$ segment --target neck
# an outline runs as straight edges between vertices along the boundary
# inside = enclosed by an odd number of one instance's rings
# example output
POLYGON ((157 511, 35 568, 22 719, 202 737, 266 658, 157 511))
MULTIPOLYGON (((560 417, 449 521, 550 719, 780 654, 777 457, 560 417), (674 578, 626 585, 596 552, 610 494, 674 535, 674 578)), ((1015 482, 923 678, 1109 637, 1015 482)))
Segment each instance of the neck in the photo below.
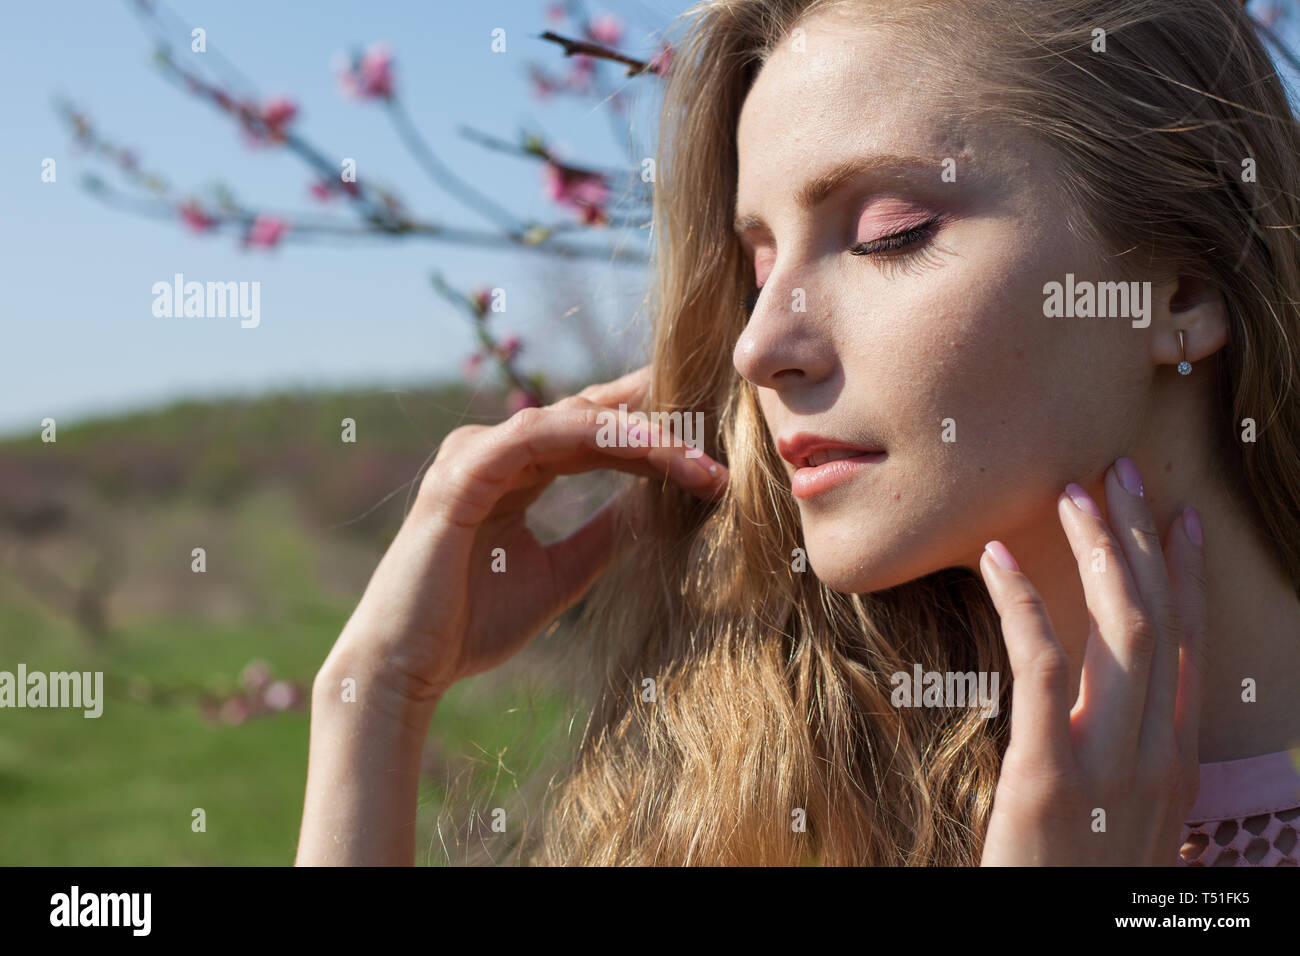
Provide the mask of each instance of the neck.
MULTIPOLYGON (((1173 400, 1151 404, 1166 411, 1162 422, 1154 415, 1133 439, 1129 455, 1139 467, 1162 541, 1184 507, 1193 505, 1201 517, 1204 531, 1208 645, 1199 728, 1199 759, 1202 763, 1241 759, 1300 746, 1300 710, 1294 697, 1300 686, 1300 600, 1264 536, 1252 521, 1243 490, 1227 488, 1218 480, 1203 438, 1209 430, 1188 428, 1185 423, 1198 421, 1202 400, 1188 389, 1173 400)), ((1053 508, 1049 519, 1005 540, 1046 603, 1056 633, 1071 661, 1071 687, 1077 693, 1091 622, 1076 561, 1053 508)), ((1109 461, 1082 483, 1107 516, 1103 479, 1109 461)))

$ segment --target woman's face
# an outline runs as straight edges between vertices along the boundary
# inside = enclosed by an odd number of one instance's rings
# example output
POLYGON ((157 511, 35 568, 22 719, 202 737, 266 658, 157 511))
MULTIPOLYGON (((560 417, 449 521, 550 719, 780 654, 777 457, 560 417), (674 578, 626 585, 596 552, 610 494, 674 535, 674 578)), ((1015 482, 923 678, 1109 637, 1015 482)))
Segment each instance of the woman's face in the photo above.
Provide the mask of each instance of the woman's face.
POLYGON ((956 564, 975 569, 985 542, 999 537, 1015 552, 1060 536, 1054 501, 1071 479, 1091 489, 1140 430, 1153 379, 1148 335, 1129 318, 1045 317, 1046 282, 1123 281, 1117 264, 1106 267, 1070 230, 1053 156, 1022 133, 965 122, 930 70, 903 56, 898 39, 878 28, 853 24, 832 13, 805 20, 802 51, 786 39, 762 69, 745 101, 738 125, 738 227, 762 291, 734 350, 734 364, 756 388, 774 445, 799 459, 796 435, 815 436, 878 453, 815 471, 784 462, 798 501, 810 564, 821 580, 840 592, 878 591, 956 564), (831 182, 818 176, 857 161, 864 167, 831 182))

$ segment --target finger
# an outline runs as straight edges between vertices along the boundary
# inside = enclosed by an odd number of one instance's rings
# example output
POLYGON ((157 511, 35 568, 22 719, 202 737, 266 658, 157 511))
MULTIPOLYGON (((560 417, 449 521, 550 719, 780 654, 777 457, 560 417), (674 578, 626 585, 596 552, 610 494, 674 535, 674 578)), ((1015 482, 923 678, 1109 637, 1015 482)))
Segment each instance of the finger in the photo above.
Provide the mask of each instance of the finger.
POLYGON ((571 474, 602 467, 672 480, 684 488, 705 497, 716 494, 726 484, 727 469, 706 456, 686 457, 690 447, 656 445, 630 440, 628 424, 613 411, 576 398, 543 408, 525 408, 463 450, 458 460, 448 462, 451 485, 439 497, 439 504, 452 521, 469 525, 480 523, 506 494, 518 487, 534 484, 545 474, 571 474))
POLYGON ((1180 630, 1173 588, 1154 517, 1143 492, 1141 476, 1131 459, 1119 458, 1105 477, 1107 510, 1141 597, 1149 625, 1149 633, 1139 633, 1131 649, 1134 655, 1151 657, 1138 747, 1154 746, 1166 752, 1173 744, 1174 707, 1179 679, 1180 630))
POLYGON ((623 517, 628 495, 626 490, 614 496, 599 509, 579 528, 566 537, 547 546, 545 552, 550 562, 550 572, 556 594, 560 596, 565 607, 577 600, 613 559, 618 523, 623 517))
POLYGON ((1171 528, 1166 549, 1169 576, 1175 590, 1181 634, 1181 656, 1176 701, 1153 700, 1148 707, 1169 708, 1172 714, 1175 739, 1179 753, 1199 764, 1199 721, 1208 637, 1203 546, 1199 542, 1203 534, 1199 518, 1194 509, 1187 508, 1171 528))
POLYGON ((591 456, 566 462, 558 472, 588 470, 594 467, 611 467, 660 478, 667 477, 704 498, 711 498, 721 487, 720 481, 725 478, 726 468, 703 453, 698 440, 687 446, 683 436, 676 435, 671 427, 662 428, 655 416, 639 412, 626 413, 621 404, 619 411, 596 405, 578 396, 563 399, 557 406, 594 414, 601 427, 597 434, 597 445, 602 452, 613 446, 644 450, 640 454, 634 451, 627 467, 602 461, 593 465, 591 456), (702 471, 712 480, 700 481, 702 471), (696 467, 690 467, 682 461, 682 456, 696 467))
POLYGON ((444 436, 437 449, 435 457, 444 455, 449 456, 457 455, 459 449, 476 440, 476 436, 489 430, 491 426, 476 424, 460 425, 453 429, 444 436))
MULTIPOLYGON (((623 414, 626 407, 647 419, 640 424, 651 433, 651 445, 680 445, 684 437, 673 434, 671 427, 665 431, 654 414, 647 415, 639 410, 646 405, 652 377, 652 366, 646 365, 614 381, 589 386, 578 393, 577 398, 610 408, 618 407, 623 414)), ((688 457, 697 458, 703 453, 698 449, 700 436, 696 436, 692 441, 696 448, 688 457)), ((669 422, 676 421, 689 427, 689 424, 668 417, 669 422)))
POLYGON ((652 367, 648 364, 610 382, 591 384, 578 393, 579 397, 599 405, 615 408, 620 404, 625 404, 633 409, 643 407, 647 398, 652 375, 652 367))
POLYGON ((1151 656, 1150 627, 1140 592, 1129 569, 1122 545, 1100 515, 1100 508, 1082 487, 1072 482, 1058 500, 1058 514, 1077 562, 1088 610, 1095 625, 1088 639, 1084 657, 1079 710, 1081 726, 1088 728, 1088 737, 1104 747, 1120 746, 1126 757, 1135 756, 1146 698, 1151 656))
POLYGON ((1185 565, 1189 558, 1195 560, 1198 556, 1183 527, 1183 520, 1181 516, 1171 524, 1167 534, 1166 547, 1161 549, 1160 569, 1168 591, 1170 630, 1168 635, 1158 630, 1153 656, 1139 746, 1145 751, 1166 756, 1176 746, 1174 729, 1179 686, 1184 627, 1181 611, 1181 602, 1187 599, 1187 595, 1177 595, 1177 589, 1172 581, 1176 561, 1185 565), (1179 549, 1184 547, 1191 550, 1192 555, 1179 549))
POLYGON ((1068 659, 1054 633, 1046 607, 1037 591, 1002 544, 996 541, 988 543, 980 561, 980 570, 999 615, 1013 675, 1011 727, 1011 742, 1019 756, 1034 766, 1049 772, 1064 772, 1073 765, 1073 757, 1069 729, 1070 715, 1068 659), (1012 567, 1002 567, 995 552, 1012 567))

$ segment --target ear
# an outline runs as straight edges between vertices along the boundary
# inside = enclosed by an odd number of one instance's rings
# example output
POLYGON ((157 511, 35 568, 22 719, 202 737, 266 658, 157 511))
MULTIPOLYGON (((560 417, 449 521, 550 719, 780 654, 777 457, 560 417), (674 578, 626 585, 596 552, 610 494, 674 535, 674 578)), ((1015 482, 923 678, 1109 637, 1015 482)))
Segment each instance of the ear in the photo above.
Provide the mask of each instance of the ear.
POLYGON ((1206 359, 1226 345, 1228 338, 1227 307, 1220 289, 1209 280, 1192 275, 1181 275, 1153 286, 1153 333, 1151 341, 1152 358, 1155 363, 1176 366, 1184 358, 1179 343, 1178 330, 1182 329, 1187 361, 1194 363, 1206 359))

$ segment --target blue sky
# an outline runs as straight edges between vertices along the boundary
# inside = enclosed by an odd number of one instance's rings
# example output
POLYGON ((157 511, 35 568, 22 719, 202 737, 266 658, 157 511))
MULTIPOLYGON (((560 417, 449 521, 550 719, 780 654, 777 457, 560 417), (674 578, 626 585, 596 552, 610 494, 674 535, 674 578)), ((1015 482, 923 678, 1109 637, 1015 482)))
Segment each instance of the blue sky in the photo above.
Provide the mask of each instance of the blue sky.
MULTIPOLYGON (((73 99, 106 137, 135 150, 143 166, 200 195, 213 181, 224 181, 248 204, 321 214, 327 210, 308 196, 309 170, 283 150, 250 150, 228 118, 166 82, 151 62, 153 43, 121 0, 7 4, 0 49, 4 145, 0 150, 0 267, 5 292, 0 321, 0 432, 28 431, 49 415, 64 423, 189 395, 227 394, 301 385, 416 384, 455 374, 474 343, 468 320, 431 291, 428 274, 435 268, 459 286, 498 285, 508 288, 507 313, 493 318, 503 331, 516 331, 539 366, 579 367, 584 351, 553 332, 564 311, 581 301, 601 324, 626 327, 644 291, 645 269, 596 264, 558 273, 553 258, 422 241, 288 244, 271 252, 242 251, 232 235, 202 235, 104 206, 81 188, 82 172, 95 171, 116 182, 112 168, 77 150, 51 103, 57 94, 73 99), (254 330, 221 318, 155 318, 151 286, 178 273, 197 281, 260 281, 262 323, 254 330), (45 156, 57 160, 57 182, 42 183, 39 170, 45 156)), ((627 154, 603 108, 571 98, 537 102, 524 73, 529 61, 565 69, 559 49, 534 37, 547 27, 542 2, 284 2, 171 0, 168 6, 183 23, 205 28, 208 44, 255 81, 260 95, 291 94, 301 105, 295 128, 331 155, 356 158, 359 177, 373 176, 396 188, 415 214, 444 223, 479 228, 488 225, 435 186, 403 149, 380 106, 347 101, 338 93, 331 61, 335 53, 384 40, 395 50, 399 89, 416 124, 449 165, 504 205, 548 222, 569 218, 543 197, 539 164, 486 151, 455 133, 462 122, 507 140, 523 125, 539 131, 575 161, 627 166, 627 154), (492 28, 506 29, 507 53, 490 52, 492 28)), ((624 48, 639 55, 654 52, 654 38, 686 5, 675 0, 622 1, 588 10, 616 12, 628 27, 624 48)), ((630 115, 642 143, 652 143, 656 79, 642 76, 625 87, 639 98, 630 115)), ((177 58, 191 57, 188 28, 174 39, 177 58)), ((644 249, 644 234, 622 233, 644 249)), ((625 82, 610 67, 609 82, 625 82)))
MULTIPOLYGON (((456 374, 474 342, 467 319, 432 292, 428 276, 435 267, 460 286, 503 285, 508 289, 508 312, 493 322, 524 337, 527 354, 548 368, 581 369, 585 352, 556 331, 574 306, 623 335, 615 362, 637 347, 626 341, 647 279, 643 268, 595 265, 561 271, 553 259, 427 242, 287 245, 270 253, 240 250, 232 236, 198 236, 174 224, 139 218, 101 204, 80 187, 82 172, 95 170, 114 182, 112 170, 78 151, 51 104, 55 94, 75 100, 105 136, 136 151, 143 166, 196 194, 220 179, 253 206, 321 213, 306 192, 310 175, 298 161, 281 150, 249 150, 228 118, 167 83, 151 63, 152 43, 121 0, 8 3, 0 39, 0 119, 5 137, 0 153, 0 271, 5 289, 0 314, 0 433, 31 432, 46 415, 65 423, 190 395, 229 394, 303 385, 413 385, 456 374), (237 320, 154 317, 152 286, 180 272, 189 280, 261 282, 261 324, 242 330, 237 320), (40 182, 41 161, 49 156, 57 161, 57 182, 40 182)), ((576 161, 626 166, 625 144, 614 138, 606 108, 571 99, 537 103, 524 74, 529 62, 565 68, 557 48, 534 37, 545 27, 544 3, 531 0, 452 2, 317 0, 309 4, 266 0, 170 0, 180 24, 204 27, 209 45, 256 81, 256 93, 294 95, 302 109, 295 127, 330 155, 355 157, 359 172, 395 187, 418 215, 449 224, 480 227, 485 224, 430 182, 402 147, 380 108, 341 98, 330 66, 333 54, 377 41, 389 42, 397 56, 398 84, 416 124, 449 165, 507 206, 549 222, 566 217, 543 198, 537 164, 488 152, 455 134, 460 122, 509 140, 521 125, 540 131, 576 161), (507 30, 507 53, 490 52, 490 34, 495 26, 507 30)), ((684 0, 612 0, 589 10, 616 12, 628 26, 624 49, 642 56, 654 51, 656 37, 687 4, 684 0)), ((648 151, 653 140, 657 80, 643 76, 624 87, 638 99, 630 114, 633 129, 648 151)), ((174 38, 178 59, 191 56, 187 25, 174 38)), ((606 67, 608 80, 622 84, 616 68, 606 67)), ((622 234, 634 247, 645 235, 622 234)))

